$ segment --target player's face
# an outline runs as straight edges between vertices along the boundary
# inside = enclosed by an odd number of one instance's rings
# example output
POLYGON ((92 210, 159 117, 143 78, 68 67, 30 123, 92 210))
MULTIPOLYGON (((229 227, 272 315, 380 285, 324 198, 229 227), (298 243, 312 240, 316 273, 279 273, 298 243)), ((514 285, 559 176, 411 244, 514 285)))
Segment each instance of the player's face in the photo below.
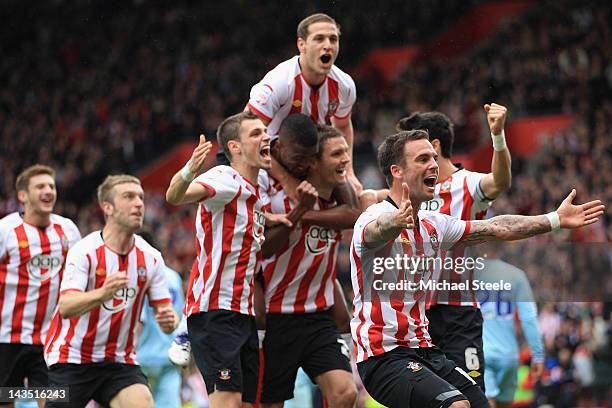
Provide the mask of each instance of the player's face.
POLYGON ((304 147, 294 143, 284 143, 280 141, 277 141, 278 147, 278 159, 288 172, 298 179, 304 179, 313 163, 317 152, 317 146, 304 147))
POLYGON ((402 181, 408 184, 410 191, 410 196, 412 200, 427 201, 433 199, 434 193, 439 171, 437 160, 438 156, 430 142, 425 139, 407 141, 404 147, 405 166, 402 170, 402 181))
POLYGON ((347 168, 350 162, 348 146, 344 137, 340 136, 325 140, 320 147, 322 151, 320 159, 315 160, 313 170, 319 172, 323 180, 333 186, 340 185, 346 181, 347 168))
POLYGON ((335 24, 327 22, 317 22, 309 26, 308 31, 308 35, 306 39, 298 39, 298 46, 300 53, 304 55, 304 60, 310 70, 316 73, 325 75, 329 73, 338 55, 340 45, 339 40, 340 36, 337 28, 335 24))
POLYGON ((111 208, 112 211, 109 218, 112 218, 115 223, 126 230, 134 232, 141 228, 143 224, 145 207, 144 206, 144 192, 141 186, 135 183, 122 183, 113 187, 114 192, 113 201, 111 208))
POLYGON ((266 127, 260 119, 250 119, 242 121, 240 129, 240 151, 247 165, 261 169, 270 169, 271 165, 270 144, 270 137, 267 133, 266 127))
POLYGON ((28 190, 19 192, 18 197, 24 204, 26 211, 42 214, 50 214, 53 210, 57 197, 55 182, 53 178, 47 174, 42 174, 31 177, 29 181, 28 190))

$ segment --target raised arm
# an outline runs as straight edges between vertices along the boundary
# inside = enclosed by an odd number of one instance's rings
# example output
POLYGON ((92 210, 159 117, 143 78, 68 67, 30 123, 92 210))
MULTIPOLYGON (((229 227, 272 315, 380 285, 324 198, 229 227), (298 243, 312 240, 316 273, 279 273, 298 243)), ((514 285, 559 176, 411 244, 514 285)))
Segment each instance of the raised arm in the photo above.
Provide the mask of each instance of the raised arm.
POLYGON ((100 288, 89 291, 83 292, 76 290, 71 290, 61 293, 58 306, 60 314, 63 318, 70 318, 82 315, 99 306, 106 301, 112 299, 115 292, 121 289, 127 288, 128 280, 126 273, 114 273, 106 278, 103 284, 100 288))
POLYGON ((576 195, 575 188, 562 203, 556 211, 545 215, 532 216, 506 215, 499 216, 483 221, 472 221, 470 229, 462 241, 462 245, 472 245, 488 241, 505 241, 518 240, 545 233, 561 228, 574 229, 595 223, 603 213, 605 208, 598 199, 581 205, 573 205, 572 202, 576 195))
POLYGON ((396 238, 404 229, 412 229, 414 225, 412 206, 409 197, 409 189, 407 183, 402 183, 402 198, 398 210, 391 212, 381 214, 375 221, 369 223, 364 229, 364 242, 367 247, 375 247, 396 238))
POLYGON ((212 147, 211 141, 206 141, 204 135, 200 135, 199 145, 194 150, 191 157, 184 167, 174 175, 166 192, 166 199, 168 203, 175 205, 198 202, 212 195, 211 191, 203 185, 195 183, 191 183, 195 177, 204 167, 205 160, 212 147))
MULTIPOLYGON (((298 204, 290 212, 286 214, 286 219, 294 226, 299 222, 307 211, 312 208, 315 203, 318 196, 315 188, 307 181, 303 181, 297 188, 298 200, 298 204)), ((286 223, 281 223, 271 228, 266 228, 265 235, 265 240, 262 246, 262 254, 263 258, 267 258, 275 254, 287 240, 290 233, 291 229, 286 223)))
POLYGON ((302 218, 302 222, 317 225, 322 227, 336 230, 351 229, 354 225, 361 212, 359 201, 355 190, 349 181, 335 188, 333 192, 332 196, 338 204, 337 206, 329 209, 314 211, 313 210, 306 212, 302 218))
POLYGON ((504 127, 507 111, 506 107, 494 103, 484 105, 484 109, 487 114, 487 118, 491 133, 494 150, 491 165, 491 172, 484 177, 480 183, 481 188, 485 196, 491 199, 495 199, 502 193, 506 191, 510 188, 512 179, 511 168, 511 156, 505 142, 504 127))

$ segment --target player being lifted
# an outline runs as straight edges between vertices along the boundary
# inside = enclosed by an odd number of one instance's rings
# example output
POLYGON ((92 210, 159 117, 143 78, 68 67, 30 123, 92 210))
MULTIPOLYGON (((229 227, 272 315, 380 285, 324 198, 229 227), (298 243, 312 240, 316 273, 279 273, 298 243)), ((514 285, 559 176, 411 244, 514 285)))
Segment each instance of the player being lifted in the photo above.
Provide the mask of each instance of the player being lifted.
POLYGON ((256 399, 259 367, 258 339, 254 315, 254 275, 260 264, 265 221, 257 180, 260 169, 269 169, 271 165, 270 140, 263 122, 253 112, 245 111, 225 119, 218 128, 217 137, 231 164, 217 166, 195 178, 203 168, 205 159, 212 146, 203 136, 185 167, 174 175, 166 193, 167 202, 174 204, 199 203, 196 219, 197 255, 191 273, 184 311, 187 316, 188 335, 196 363, 201 372, 209 394, 211 407, 233 408, 254 403, 256 399))
MULTIPOLYGON (((511 158, 505 142, 504 127, 507 111, 504 106, 493 103, 484 106, 492 138, 494 150, 490 173, 479 173, 470 171, 452 161, 454 138, 453 125, 448 117, 439 112, 414 113, 398 122, 397 130, 424 130, 429 133, 429 137, 438 157, 439 174, 435 186, 433 199, 422 203, 421 209, 436 211, 465 221, 482 219, 494 200, 511 186, 511 158)), ((484 389, 484 361, 482 335, 483 320, 474 291, 445 290, 429 292, 429 296, 427 316, 430 323, 430 334, 434 343, 444 352, 446 356, 467 372, 484 389)), ((434 280, 456 283, 473 281, 474 269, 459 272, 452 269, 443 269, 434 280)), ((469 255, 469 250, 459 249, 446 254, 450 257, 463 257, 469 255)))
POLYGON ((419 281, 427 282, 440 266, 439 262, 420 263, 420 267, 407 271, 403 266, 386 263, 397 258, 435 259, 441 256, 441 252, 463 245, 470 245, 493 240, 517 240, 563 228, 577 228, 594 223, 603 213, 604 207, 598 200, 577 206, 572 204, 576 193, 574 189, 556 211, 545 215, 531 216, 508 215, 495 217, 485 221, 465 221, 443 214, 419 209, 422 203, 432 199, 439 171, 436 152, 424 131, 417 130, 398 133, 387 137, 379 149, 379 163, 391 192, 387 200, 369 207, 360 217, 355 226, 351 247, 351 265, 354 300, 354 310, 351 328, 357 350, 358 370, 365 386, 372 397, 390 408, 430 406, 434 407, 475 408, 490 406, 482 390, 467 373, 444 356, 431 340, 425 310, 425 291, 419 288, 419 281), (407 282, 405 286, 395 290, 377 290, 381 282, 394 283, 400 280, 407 282), (382 261, 389 266, 381 272, 373 268, 382 261))
MULTIPOLYGON (((328 228, 303 222, 302 216, 314 202, 314 210, 324 210, 337 205, 332 198, 333 189, 345 182, 345 175, 349 164, 348 147, 342 133, 330 126, 320 127, 318 136, 316 126, 304 114, 290 115, 283 123, 273 153, 282 164, 305 148, 299 143, 316 146, 318 138, 318 152, 308 171, 308 178, 298 186, 298 194, 303 197, 314 188, 318 196, 311 195, 311 204, 292 205, 280 183, 267 174, 260 177, 260 183, 268 192, 271 212, 281 214, 290 211, 287 216, 295 228, 282 225, 266 230, 266 241, 263 248, 264 258, 273 254, 263 265, 266 317, 266 331, 264 343, 264 375, 261 401, 266 407, 278 407, 292 397, 298 367, 302 367, 312 381, 318 384, 331 407, 353 407, 357 392, 349 364, 349 349, 340 336, 331 311, 338 299, 336 307, 345 308, 344 303, 334 295, 335 269, 342 227, 328 228)), ((342 218, 353 225, 356 218, 349 209, 342 218)))
MULTIPOLYGON (((52 213, 57 197, 54 169, 38 164, 24 169, 16 179, 17 198, 24 206, 24 213, 16 212, 8 215, 0 220, 0 368, 0 387, 22 387, 26 377, 30 387, 48 386, 48 371, 43 354, 43 344, 59 295, 59 289, 67 252, 81 237, 77 227, 71 220, 52 213)), ((45 401, 39 400, 39 406, 43 406, 45 401)))
MULTIPOLYGON (((325 14, 318 13, 308 16, 300 22, 297 28, 297 47, 300 54, 281 63, 265 75, 261 81, 252 87, 247 108, 257 114, 268 127, 269 134, 273 137, 277 135, 281 124, 286 117, 292 114, 301 113, 310 117, 315 124, 324 125, 330 123, 344 134, 349 147, 349 153, 352 160, 353 130, 351 119, 352 107, 356 100, 356 89, 353 79, 334 64, 338 55, 340 46, 340 27, 333 18, 325 14)), ((347 170, 348 178, 359 192, 361 187, 354 174, 352 163, 347 170)))
POLYGON ((98 200, 105 217, 105 227, 88 235, 71 248, 67 255, 66 268, 60 287, 60 298, 45 343, 45 359, 49 368, 49 384, 54 387, 67 386, 69 390, 69 403, 48 400, 46 407, 84 407, 91 398, 103 406, 124 407, 153 407, 153 401, 146 378, 137 364, 135 349, 139 320, 145 295, 149 297, 149 304, 155 308, 155 319, 164 332, 171 333, 178 324, 178 317, 172 306, 164 275, 165 264, 161 254, 135 233, 142 227, 144 216, 144 193, 138 178, 128 175, 115 175, 107 177, 98 188, 98 200))

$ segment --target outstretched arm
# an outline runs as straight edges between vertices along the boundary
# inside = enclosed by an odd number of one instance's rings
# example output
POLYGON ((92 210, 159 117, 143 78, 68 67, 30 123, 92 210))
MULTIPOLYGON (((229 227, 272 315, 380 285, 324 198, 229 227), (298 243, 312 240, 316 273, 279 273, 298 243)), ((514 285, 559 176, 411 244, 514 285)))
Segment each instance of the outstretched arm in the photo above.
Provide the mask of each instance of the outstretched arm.
POLYGON ((502 193, 510 188, 512 179, 511 168, 511 156, 505 142, 504 127, 507 111, 506 107, 494 103, 484 105, 493 141, 494 150, 491 165, 491 172, 484 177, 480 182, 480 186, 485 196, 491 199, 495 199, 502 193))
POLYGON ((564 228, 571 229, 578 228, 595 223, 605 209, 600 200, 596 200, 580 205, 573 205, 572 201, 576 195, 576 189, 572 191, 555 212, 544 215, 532 216, 508 215, 497 216, 485 221, 472 221, 470 229, 462 241, 462 245, 472 245, 488 241, 507 241, 524 239, 532 236, 549 232, 554 229, 564 228))
POLYGON ((409 189, 407 184, 403 182, 402 187, 403 190, 401 202, 397 211, 380 214, 375 221, 369 223, 364 229, 364 242, 367 247, 375 247, 396 238, 404 229, 412 229, 414 225, 412 206, 409 197, 409 189))
POLYGON ((185 166, 174 175, 166 192, 166 199, 168 203, 175 205, 197 202, 209 197, 213 193, 203 185, 195 183, 191 183, 195 177, 204 167, 205 160, 212 147, 211 141, 206 141, 204 135, 200 135, 199 143, 192 154, 190 159, 185 166))

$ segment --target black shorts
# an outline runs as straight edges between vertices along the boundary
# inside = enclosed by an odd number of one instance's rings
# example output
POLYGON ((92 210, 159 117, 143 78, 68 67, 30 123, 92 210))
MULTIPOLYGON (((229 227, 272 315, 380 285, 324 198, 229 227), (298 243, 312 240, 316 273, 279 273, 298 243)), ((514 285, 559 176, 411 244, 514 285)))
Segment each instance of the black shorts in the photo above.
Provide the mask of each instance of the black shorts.
POLYGON ((139 366, 135 365, 112 362, 101 362, 97 363, 77 364, 68 363, 64 364, 60 363, 52 365, 49 369, 49 387, 68 386, 69 403, 63 402, 47 401, 46 407, 84 407, 92 399, 104 407, 109 407, 112 399, 123 389, 134 384, 143 384, 148 386, 148 380, 139 366))
POLYGON ((472 408, 488 407, 488 403, 483 393, 476 384, 437 348, 416 348, 398 347, 390 351, 370 358, 357 364, 358 371, 365 387, 368 392, 375 400, 389 408, 430 408, 447 407, 453 402, 461 400, 470 400, 472 408))
POLYGON ((470 375, 484 391, 484 371, 485 367, 482 335, 483 321, 481 311, 471 306, 433 305, 426 313, 429 323, 429 332, 434 344, 442 350, 446 356, 470 375))
POLYGON ((0 387, 24 387, 24 378, 28 378, 28 382, 29 386, 35 386, 39 387, 48 385, 48 370, 44 359, 43 350, 43 346, 39 345, 22 344, 0 343, 0 387))
POLYGON ((216 390, 222 391, 241 392, 243 401, 253 403, 256 399, 259 369, 259 346, 254 317, 236 312, 224 310, 214 310, 195 314, 188 317, 188 332, 195 361, 206 384, 207 391, 210 395, 216 390))
POLYGON ((340 336, 330 310, 321 312, 298 314, 266 314, 266 332, 263 344, 264 354, 264 370, 263 387, 261 401, 267 403, 281 402, 292 398, 298 368, 302 367, 313 383, 318 375, 337 369, 351 372, 348 347, 340 336))

